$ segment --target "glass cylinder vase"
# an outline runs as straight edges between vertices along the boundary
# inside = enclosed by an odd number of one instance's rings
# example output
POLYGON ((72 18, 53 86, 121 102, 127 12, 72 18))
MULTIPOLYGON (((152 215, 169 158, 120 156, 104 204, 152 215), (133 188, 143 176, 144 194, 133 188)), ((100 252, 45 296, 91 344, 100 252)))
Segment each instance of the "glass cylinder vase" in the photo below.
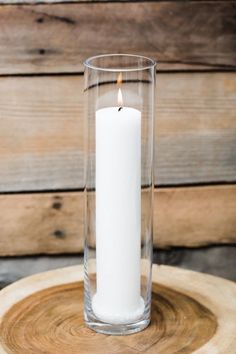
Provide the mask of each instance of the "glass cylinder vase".
POLYGON ((87 59, 85 63, 85 91, 87 95, 86 130, 86 154, 85 223, 84 282, 85 290, 84 305, 85 321, 88 327, 104 334, 122 335, 137 332, 147 327, 150 321, 151 297, 152 241, 153 156, 154 107, 155 95, 155 61, 145 57, 133 55, 116 54, 98 56, 87 59))

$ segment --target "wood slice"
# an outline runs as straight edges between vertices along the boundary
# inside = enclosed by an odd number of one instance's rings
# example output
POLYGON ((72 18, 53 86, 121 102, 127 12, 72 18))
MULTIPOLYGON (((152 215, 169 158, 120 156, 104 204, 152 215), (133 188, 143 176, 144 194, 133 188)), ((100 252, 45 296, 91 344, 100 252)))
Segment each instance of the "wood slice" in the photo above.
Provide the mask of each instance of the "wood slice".
POLYGON ((153 300, 151 325, 144 332, 124 337, 117 337, 98 334, 85 327, 83 320, 83 266, 74 266, 32 276, 19 281, 2 290, 0 294, 0 354, 11 353, 30 354, 45 353, 50 354, 107 353, 131 354, 143 352, 153 354, 191 353, 212 354, 222 353, 229 354, 236 354, 236 284, 226 280, 208 275, 166 266, 154 266, 153 273, 153 300))

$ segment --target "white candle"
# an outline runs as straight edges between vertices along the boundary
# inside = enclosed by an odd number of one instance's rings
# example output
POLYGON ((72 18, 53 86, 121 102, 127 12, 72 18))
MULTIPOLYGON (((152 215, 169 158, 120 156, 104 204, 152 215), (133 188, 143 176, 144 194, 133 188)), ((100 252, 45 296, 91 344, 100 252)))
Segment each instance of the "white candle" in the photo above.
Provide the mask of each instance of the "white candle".
POLYGON ((109 323, 130 323, 138 319, 144 311, 144 302, 141 296, 140 281, 140 273, 141 225, 141 112, 136 109, 128 107, 110 107, 101 109, 96 112, 96 259, 97 291, 92 300, 93 311, 98 318, 109 323))

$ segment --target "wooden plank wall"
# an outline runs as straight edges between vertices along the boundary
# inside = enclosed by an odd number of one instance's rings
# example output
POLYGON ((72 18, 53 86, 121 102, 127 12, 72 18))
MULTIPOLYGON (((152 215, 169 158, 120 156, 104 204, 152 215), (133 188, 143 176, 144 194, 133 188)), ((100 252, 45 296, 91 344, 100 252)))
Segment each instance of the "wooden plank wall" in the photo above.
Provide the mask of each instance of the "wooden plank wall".
MULTIPOLYGON (((55 193, 45 193, 4 195, 0 196, 1 223, 0 228, 0 245, 1 255, 20 255, 42 253, 48 253, 52 254, 81 252, 83 248, 83 213, 84 197, 81 192, 65 192, 55 193)), ((196 247, 205 245, 235 243, 236 186, 222 186, 188 187, 156 189, 154 196, 154 244, 162 248, 174 246, 196 247)))
POLYGON ((183 70, 235 69, 236 65, 235 61, 236 57, 234 42, 236 42, 235 25, 235 1, 225 1, 177 1, 147 2, 143 1, 135 2, 123 1, 122 3, 109 1, 105 2, 81 1, 65 4, 22 5, 16 6, 2 6, 0 10, 2 31, 0 33, 1 48, 5 55, 0 57, 0 73, 6 74, 13 73, 69 73, 79 72, 83 69, 82 62, 85 58, 95 53, 115 52, 142 53, 158 59, 159 63, 159 69, 168 70, 183 70))
MULTIPOLYGON (((83 107, 83 76, 79 75, 65 76, 55 76, 27 76, 22 77, 10 76, 0 78, 0 108, 1 126, 0 135, 1 143, 0 178, 2 191, 19 191, 84 188, 83 174, 83 129, 84 120, 83 107)), ((233 182, 236 175, 236 143, 235 139, 236 129, 235 113, 236 109, 236 73, 224 72, 226 73, 159 73, 157 79, 156 141, 155 184, 159 186, 219 182, 233 182)))
POLYGON ((83 160, 83 61, 88 56, 100 53, 118 52, 137 53, 158 59, 155 159, 155 207, 154 244, 160 247, 182 246, 193 247, 211 244, 236 243, 236 102, 236 10, 235 1, 202 1, 124 2, 62 1, 40 1, 39 5, 32 1, 6 1, 0 1, 0 210, 0 255, 22 255, 27 254, 77 252, 82 250, 83 226, 83 210, 82 206, 84 181, 83 160))

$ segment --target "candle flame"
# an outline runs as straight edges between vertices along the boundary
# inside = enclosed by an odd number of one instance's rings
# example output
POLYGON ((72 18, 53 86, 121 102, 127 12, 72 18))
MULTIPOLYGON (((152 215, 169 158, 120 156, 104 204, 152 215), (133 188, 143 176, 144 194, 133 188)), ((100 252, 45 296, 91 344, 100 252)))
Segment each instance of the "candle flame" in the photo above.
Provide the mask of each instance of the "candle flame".
POLYGON ((118 94, 118 106, 121 108, 123 108, 123 99, 121 90, 119 87, 118 94))
POLYGON ((122 73, 120 72, 117 79, 117 83, 118 85, 122 84, 122 73))

